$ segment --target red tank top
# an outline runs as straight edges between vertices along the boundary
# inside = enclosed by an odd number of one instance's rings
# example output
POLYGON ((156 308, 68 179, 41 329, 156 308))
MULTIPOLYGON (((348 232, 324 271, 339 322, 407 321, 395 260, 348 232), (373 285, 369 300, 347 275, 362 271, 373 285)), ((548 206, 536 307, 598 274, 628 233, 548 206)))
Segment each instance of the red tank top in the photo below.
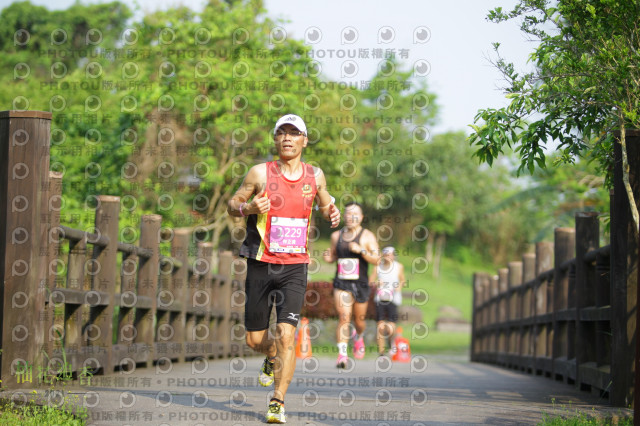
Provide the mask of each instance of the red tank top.
POLYGON ((240 251, 241 256, 269 263, 286 264, 310 263, 307 248, 310 222, 313 204, 317 191, 315 177, 312 165, 302 163, 303 172, 301 177, 293 182, 282 175, 275 161, 266 163, 267 171, 266 194, 271 203, 271 209, 265 214, 249 215, 247 221, 247 234, 240 251))

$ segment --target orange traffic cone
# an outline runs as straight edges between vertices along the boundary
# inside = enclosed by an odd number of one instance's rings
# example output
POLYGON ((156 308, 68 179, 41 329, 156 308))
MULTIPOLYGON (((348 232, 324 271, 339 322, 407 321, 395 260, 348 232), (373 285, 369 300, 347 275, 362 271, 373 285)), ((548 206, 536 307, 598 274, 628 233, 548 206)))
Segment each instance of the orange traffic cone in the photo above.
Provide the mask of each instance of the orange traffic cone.
POLYGON ((409 340, 402 336, 402 328, 398 327, 396 332, 396 336, 392 350, 392 361, 399 362, 411 362, 411 357, 409 340))
POLYGON ((308 358, 312 357, 312 352, 311 341, 308 326, 309 320, 305 317, 303 317, 300 322, 300 328, 298 333, 298 337, 295 350, 296 352, 296 357, 301 359, 308 358))

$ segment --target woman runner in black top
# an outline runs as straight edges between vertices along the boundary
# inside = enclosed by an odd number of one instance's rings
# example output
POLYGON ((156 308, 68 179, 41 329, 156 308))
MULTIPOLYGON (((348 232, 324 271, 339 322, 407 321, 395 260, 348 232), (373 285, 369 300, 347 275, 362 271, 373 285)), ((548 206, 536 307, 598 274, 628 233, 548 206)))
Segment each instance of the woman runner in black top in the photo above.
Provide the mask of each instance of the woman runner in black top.
POLYGON ((380 258, 378 245, 374 234, 361 226, 363 215, 361 206, 356 203, 349 203, 345 208, 345 228, 331 234, 331 247, 324 254, 324 260, 331 263, 337 261, 337 269, 334 281, 334 299, 338 314, 339 322, 336 333, 338 352, 337 368, 345 368, 348 361, 347 350, 348 342, 350 337, 354 337, 354 358, 363 359, 365 351, 363 336, 366 324, 365 319, 369 295, 368 268, 369 264, 377 265, 380 258), (351 323, 352 319, 354 324, 355 332, 351 332, 351 323))

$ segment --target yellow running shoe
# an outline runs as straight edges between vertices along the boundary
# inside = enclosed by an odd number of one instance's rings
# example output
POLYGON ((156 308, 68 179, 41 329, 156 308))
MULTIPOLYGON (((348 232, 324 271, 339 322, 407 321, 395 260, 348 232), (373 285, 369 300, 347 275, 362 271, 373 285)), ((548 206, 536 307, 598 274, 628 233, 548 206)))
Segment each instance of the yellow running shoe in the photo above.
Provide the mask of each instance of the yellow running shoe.
POLYGON ((268 410, 266 414, 266 419, 267 423, 271 423, 282 424, 286 423, 285 409, 283 405, 276 401, 272 401, 269 405, 268 410))
POLYGON ((273 373, 274 363, 270 362, 268 358, 265 358, 260 373, 259 378, 259 382, 261 386, 267 387, 274 383, 274 379, 274 371, 273 373))

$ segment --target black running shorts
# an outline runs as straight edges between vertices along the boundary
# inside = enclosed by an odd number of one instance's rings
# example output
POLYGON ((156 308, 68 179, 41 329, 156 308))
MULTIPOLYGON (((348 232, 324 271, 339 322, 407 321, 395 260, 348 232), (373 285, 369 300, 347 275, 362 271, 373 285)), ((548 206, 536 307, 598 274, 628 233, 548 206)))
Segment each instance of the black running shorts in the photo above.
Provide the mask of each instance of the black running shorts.
POLYGON ((286 323, 297 326, 307 286, 307 272, 308 264, 291 264, 285 265, 263 262, 248 258, 247 263, 247 273, 245 285, 246 298, 245 303, 245 327, 247 331, 258 331, 268 329, 272 308, 275 304, 277 316, 277 323, 286 323))
POLYGON ((364 303, 368 301, 370 293, 370 288, 368 282, 350 281, 334 279, 333 285, 334 289, 337 289, 347 291, 353 294, 354 298, 357 303, 364 303))
POLYGON ((376 303, 376 321, 384 321, 397 322, 398 318, 398 310, 396 305, 391 301, 381 301, 376 303))

